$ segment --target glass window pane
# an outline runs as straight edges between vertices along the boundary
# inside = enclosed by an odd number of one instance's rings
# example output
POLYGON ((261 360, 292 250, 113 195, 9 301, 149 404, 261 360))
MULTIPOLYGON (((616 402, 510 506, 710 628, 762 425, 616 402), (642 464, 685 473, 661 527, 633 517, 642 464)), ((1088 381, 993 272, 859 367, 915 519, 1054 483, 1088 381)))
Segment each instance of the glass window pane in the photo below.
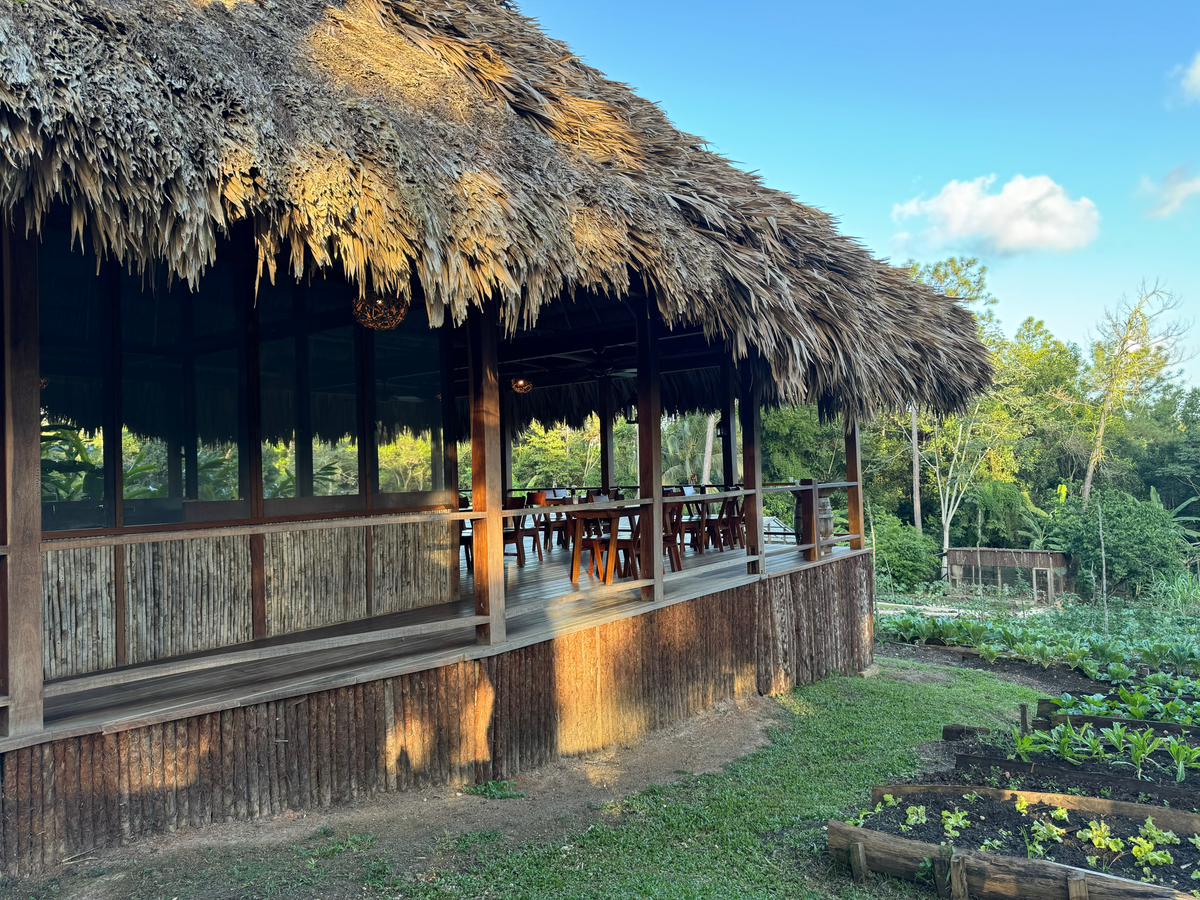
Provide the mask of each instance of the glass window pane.
POLYGON ((314 333, 308 336, 308 355, 311 439, 311 495, 316 496, 350 495, 359 493, 359 473, 357 442, 357 380, 355 360, 354 332, 351 326, 314 333))
POLYGON ((111 280, 107 267, 103 276, 97 274, 96 260, 89 248, 82 252, 77 241, 73 250, 67 225, 50 220, 44 225, 39 253, 40 365, 42 420, 42 477, 43 529, 48 531, 107 526, 112 518, 111 503, 106 503, 104 467, 104 413, 111 376, 111 321, 110 312, 111 280))
POLYGON ((262 424, 262 474, 264 498, 271 499, 296 497, 296 469, 294 455, 294 441, 296 426, 296 359, 294 338, 262 342, 260 350, 260 365, 262 424))
POLYGON ((122 280, 122 424, 124 524, 131 525, 234 519, 249 515, 249 502, 244 500, 237 448, 241 430, 238 317, 233 264, 222 262, 204 276, 195 294, 178 282, 173 287, 163 280, 140 281, 128 276, 122 280))
POLYGON ((245 500, 245 511, 238 515, 249 515, 249 506, 243 485, 244 479, 239 451, 240 400, 239 391, 241 380, 238 351, 233 349, 196 355, 194 366, 196 435, 196 485, 188 484, 188 499, 203 502, 245 500))
POLYGON ((397 329, 374 333, 374 405, 373 426, 376 460, 376 490, 381 493, 402 493, 439 490, 444 487, 441 412, 440 340, 438 332, 429 328, 424 309, 413 309, 397 329))

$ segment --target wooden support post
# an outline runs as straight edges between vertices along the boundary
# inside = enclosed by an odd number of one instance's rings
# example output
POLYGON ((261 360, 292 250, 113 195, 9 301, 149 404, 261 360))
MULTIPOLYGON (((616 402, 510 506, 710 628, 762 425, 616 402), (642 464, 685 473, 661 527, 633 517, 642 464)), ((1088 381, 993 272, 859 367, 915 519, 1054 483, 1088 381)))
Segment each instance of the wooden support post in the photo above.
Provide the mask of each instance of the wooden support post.
MULTIPOLYGON (((743 519, 745 528, 747 556, 760 556, 764 548, 764 524, 762 484, 760 385, 749 364, 741 366, 741 382, 740 413, 743 441, 743 473, 744 489, 759 492, 743 497, 743 519)), ((747 575, 762 574, 764 569, 760 559, 747 564, 747 575)))
POLYGON ((942 900, 947 900, 951 897, 950 888, 950 858, 938 856, 932 858, 934 880, 936 896, 942 900))
POLYGON ((598 408, 600 455, 601 491, 610 495, 615 486, 614 422, 616 413, 613 385, 611 376, 601 376, 598 381, 598 408))
POLYGON ((854 483, 847 489, 848 517, 848 529, 850 533, 858 536, 850 541, 850 549, 861 550, 865 547, 864 534, 863 491, 861 469, 860 435, 857 420, 852 418, 846 424, 845 439, 846 461, 846 481, 854 483))
POLYGON ((482 644, 500 644, 506 641, 503 544, 503 499, 501 461, 500 394, 499 390, 495 312, 472 309, 468 322, 468 351, 471 416, 472 476, 473 510, 487 516, 473 522, 475 603, 477 615, 490 617, 489 624, 477 626, 477 641, 482 644))
POLYGON ((500 439, 500 459, 501 503, 507 500, 513 487, 512 466, 512 448, 514 435, 512 426, 513 416, 513 400, 511 392, 501 391, 499 408, 500 412, 499 427, 500 439))
POLYGON ((961 857, 952 857, 949 862, 949 884, 951 900, 968 900, 969 896, 965 859, 961 857))
POLYGON ((800 484, 812 488, 801 493, 800 513, 801 517, 801 543, 814 545, 804 551, 804 557, 806 561, 815 562, 820 559, 820 549, 819 545, 820 537, 818 516, 819 478, 801 479, 800 484))
POLYGON ((737 482, 736 458, 735 394, 736 389, 732 361, 726 360, 722 366, 722 381, 723 385, 721 415, 722 478, 725 490, 732 489, 737 482))
MULTIPOLYGON (((239 479, 241 490, 248 491, 251 517, 260 520, 264 514, 264 497, 262 463, 262 406, 259 322, 255 291, 257 272, 257 253, 251 231, 245 230, 234 243, 242 252, 239 313, 244 316, 245 352, 244 394, 238 400, 245 408, 245 418, 239 429, 244 429, 246 461, 239 479)), ((267 612, 265 590, 265 542, 263 534, 250 534, 249 539, 251 574, 252 634, 255 640, 267 637, 267 612)))
POLYGON ((852 842, 848 849, 849 860, 852 874, 852 879, 855 884, 862 884, 866 882, 870 874, 867 863, 864 845, 860 842, 852 842))
POLYGON ((1025 735, 1030 734, 1029 717, 1029 704, 1023 701, 1019 706, 1020 734, 1025 735))
POLYGON ((1067 878, 1068 900, 1088 900, 1089 894, 1086 876, 1081 873, 1070 873, 1067 878))
POLYGON ((3 613, 5 666, 3 687, 10 701, 5 718, 7 736, 37 732, 43 730, 43 688, 41 565, 41 492, 39 319, 38 302, 38 245, 35 236, 24 234, 23 216, 18 215, 12 228, 4 230, 2 251, 3 277, 4 433, 5 536, 8 549, 3 613))
MULTIPOLYGON (((447 507, 452 510, 458 510, 459 484, 458 434, 457 404, 454 390, 452 325, 448 320, 440 329, 440 385, 443 462, 443 476, 447 507)), ((452 598, 456 601, 460 598, 460 540, 462 523, 454 523, 450 528, 450 585, 452 598)))
POLYGON ((642 578, 654 578, 653 586, 642 589, 643 597, 657 601, 663 597, 663 553, 664 549, 663 530, 661 435, 661 393, 658 346, 659 312, 652 300, 648 299, 637 320, 639 483, 640 498, 653 500, 652 505, 642 507, 640 517, 642 578))

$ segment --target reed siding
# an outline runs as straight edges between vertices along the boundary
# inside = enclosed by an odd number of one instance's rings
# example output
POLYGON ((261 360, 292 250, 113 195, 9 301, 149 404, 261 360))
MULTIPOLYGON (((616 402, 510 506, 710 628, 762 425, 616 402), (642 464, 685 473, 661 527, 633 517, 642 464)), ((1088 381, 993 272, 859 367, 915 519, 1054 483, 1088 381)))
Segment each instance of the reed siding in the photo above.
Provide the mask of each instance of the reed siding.
POLYGON ((366 527, 348 527, 304 531, 272 533, 264 536, 264 556, 267 635, 272 636, 303 631, 366 617, 368 613, 366 571, 366 527))
POLYGON ((114 564, 114 552, 112 546, 51 551, 42 555, 43 645, 43 677, 48 680, 99 671, 116 665, 116 618, 114 564))
POLYGON ((372 527, 373 614, 379 615, 450 602, 452 569, 459 565, 451 547, 451 529, 455 524, 430 522, 393 524, 372 527))
POLYGON ((249 537, 237 535, 128 545, 125 549, 126 571, 126 646, 130 665, 248 642, 252 639, 252 593, 249 537))

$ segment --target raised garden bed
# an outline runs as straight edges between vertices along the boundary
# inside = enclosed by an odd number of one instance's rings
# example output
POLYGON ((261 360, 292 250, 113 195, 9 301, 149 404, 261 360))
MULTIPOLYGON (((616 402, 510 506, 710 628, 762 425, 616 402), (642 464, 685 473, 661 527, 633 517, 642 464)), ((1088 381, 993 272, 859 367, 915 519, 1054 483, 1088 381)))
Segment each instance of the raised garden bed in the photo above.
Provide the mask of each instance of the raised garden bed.
POLYGON ((1033 900, 1075 900, 1079 898, 1186 898, 1198 883, 1190 877, 1200 861, 1200 848, 1189 839, 1200 833, 1200 816, 1179 810, 1075 796, 952 785, 919 784, 873 788, 874 812, 869 811, 861 827, 833 820, 828 823, 830 851, 850 863, 859 878, 866 870, 914 880, 929 879, 936 882, 940 896, 987 898, 1027 897, 1033 900))
MULTIPOLYGON (((1150 794, 1185 808, 1200 807, 1200 790, 1190 788, 1187 780, 1181 786, 1176 782, 1156 781, 1115 774, 1111 767, 1096 766, 1092 769, 1061 762, 1054 757, 1043 754, 1036 755, 1031 762, 1009 759, 1001 751, 978 748, 976 752, 955 755, 955 768, 959 770, 979 769, 984 772, 994 769, 1013 775, 1035 775, 1053 780, 1061 786, 1083 785, 1093 790, 1119 790, 1127 796, 1150 794)), ((1188 773, 1192 783, 1200 785, 1192 773, 1188 773)))

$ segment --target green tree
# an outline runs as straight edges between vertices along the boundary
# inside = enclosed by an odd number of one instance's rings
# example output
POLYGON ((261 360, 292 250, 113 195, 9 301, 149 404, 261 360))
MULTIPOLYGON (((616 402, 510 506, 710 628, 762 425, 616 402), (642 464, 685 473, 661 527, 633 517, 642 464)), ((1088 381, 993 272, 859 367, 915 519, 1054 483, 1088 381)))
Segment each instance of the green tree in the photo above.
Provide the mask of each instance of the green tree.
POLYGON ((1170 367, 1178 360, 1177 347, 1184 328, 1170 317, 1179 304, 1172 295, 1156 285, 1142 288, 1136 298, 1123 300, 1114 308, 1105 312, 1098 335, 1091 348, 1091 361, 1088 373, 1090 403, 1095 413, 1094 435, 1081 493, 1085 507, 1089 501, 1096 469, 1105 454, 1105 436, 1111 417, 1135 404, 1159 382, 1170 367))

